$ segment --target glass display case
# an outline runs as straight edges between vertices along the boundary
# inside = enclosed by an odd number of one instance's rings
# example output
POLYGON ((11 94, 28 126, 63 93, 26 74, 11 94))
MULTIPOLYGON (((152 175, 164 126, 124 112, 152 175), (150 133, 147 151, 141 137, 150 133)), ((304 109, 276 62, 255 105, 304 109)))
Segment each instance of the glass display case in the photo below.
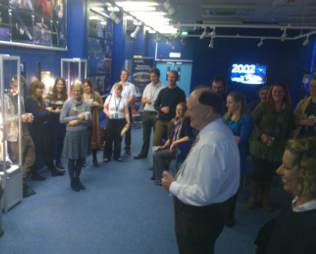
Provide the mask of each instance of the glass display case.
POLYGON ((0 55, 0 84, 1 88, 0 93, 0 173, 2 180, 2 186, 4 189, 4 194, 2 200, 2 207, 5 212, 17 204, 22 201, 22 150, 21 152, 22 145, 22 141, 20 137, 22 137, 21 120, 21 104, 23 99, 20 94, 23 89, 21 89, 20 78, 20 57, 16 56, 0 55))
POLYGON ((65 80, 69 97, 71 97, 71 86, 74 82, 79 81, 83 81, 86 77, 87 79, 87 60, 78 58, 70 58, 72 59, 66 58, 62 58, 61 61, 61 75, 65 80))

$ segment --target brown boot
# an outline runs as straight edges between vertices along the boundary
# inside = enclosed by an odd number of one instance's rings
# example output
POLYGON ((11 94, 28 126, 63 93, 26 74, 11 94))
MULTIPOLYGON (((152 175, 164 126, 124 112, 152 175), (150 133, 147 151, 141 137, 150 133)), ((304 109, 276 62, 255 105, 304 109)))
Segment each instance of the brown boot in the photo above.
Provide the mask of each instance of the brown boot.
POLYGON ((272 211, 274 209, 270 206, 269 206, 268 202, 270 189, 271 185, 271 182, 263 182, 262 185, 262 205, 264 210, 268 211, 272 211))
POLYGON ((249 208, 250 209, 255 207, 256 199, 257 196, 259 192, 261 183, 256 181, 253 181, 252 179, 251 185, 252 189, 251 190, 251 196, 249 200, 248 199, 247 208, 249 208))

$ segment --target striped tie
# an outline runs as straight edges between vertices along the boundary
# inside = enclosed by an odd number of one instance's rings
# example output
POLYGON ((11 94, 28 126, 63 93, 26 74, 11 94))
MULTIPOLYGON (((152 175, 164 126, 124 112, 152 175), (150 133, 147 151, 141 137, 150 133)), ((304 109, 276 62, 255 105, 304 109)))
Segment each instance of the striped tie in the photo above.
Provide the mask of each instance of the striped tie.
POLYGON ((189 155, 193 149, 195 145, 196 145, 200 138, 200 137, 198 134, 197 136, 191 147, 191 148, 185 160, 181 165, 179 170, 178 171, 176 175, 176 180, 181 173, 183 168, 183 165, 185 165, 185 163, 189 155))

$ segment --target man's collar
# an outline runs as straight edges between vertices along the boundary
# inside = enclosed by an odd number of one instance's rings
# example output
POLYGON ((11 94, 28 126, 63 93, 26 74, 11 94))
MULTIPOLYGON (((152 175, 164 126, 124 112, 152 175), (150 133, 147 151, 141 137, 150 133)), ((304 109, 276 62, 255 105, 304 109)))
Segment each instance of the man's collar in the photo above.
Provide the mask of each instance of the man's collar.
POLYGON ((219 117, 219 118, 211 122, 204 127, 199 133, 200 135, 204 135, 202 134, 206 133, 211 130, 216 128, 218 126, 224 123, 223 122, 223 121, 221 117, 219 117))

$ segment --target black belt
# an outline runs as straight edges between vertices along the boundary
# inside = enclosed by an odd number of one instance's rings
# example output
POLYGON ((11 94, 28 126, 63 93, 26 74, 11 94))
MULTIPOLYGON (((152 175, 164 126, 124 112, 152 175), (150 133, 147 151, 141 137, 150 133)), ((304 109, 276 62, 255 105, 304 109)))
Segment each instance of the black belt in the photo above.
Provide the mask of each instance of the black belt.
POLYGON ((151 114, 157 114, 157 112, 151 111, 144 111, 144 113, 151 114))

